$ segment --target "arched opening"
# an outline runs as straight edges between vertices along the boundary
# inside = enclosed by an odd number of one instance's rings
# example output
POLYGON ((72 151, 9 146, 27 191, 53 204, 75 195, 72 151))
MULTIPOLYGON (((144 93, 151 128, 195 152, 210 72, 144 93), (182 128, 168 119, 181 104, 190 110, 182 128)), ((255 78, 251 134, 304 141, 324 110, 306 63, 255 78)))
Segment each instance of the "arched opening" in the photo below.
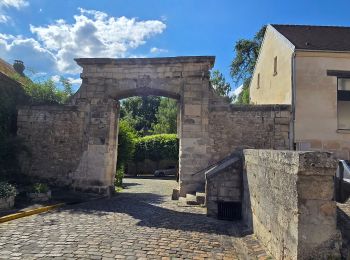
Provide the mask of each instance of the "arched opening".
MULTIPOLYGON (((163 91, 150 91, 150 93, 159 95, 149 95, 145 90, 128 93, 128 98, 119 99, 117 123, 118 132, 117 147, 116 175, 115 186, 123 186, 122 181, 123 177, 159 178, 174 179, 178 179, 179 173, 179 139, 177 134, 180 123, 180 99, 169 98, 176 96, 163 91)), ((125 97, 124 93, 120 96, 125 97)))

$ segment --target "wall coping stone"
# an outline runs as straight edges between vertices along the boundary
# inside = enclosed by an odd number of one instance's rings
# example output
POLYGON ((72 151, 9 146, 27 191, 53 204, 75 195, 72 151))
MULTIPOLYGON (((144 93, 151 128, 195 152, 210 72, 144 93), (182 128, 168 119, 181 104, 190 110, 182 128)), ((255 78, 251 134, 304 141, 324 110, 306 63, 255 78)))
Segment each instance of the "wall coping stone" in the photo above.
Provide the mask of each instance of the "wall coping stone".
POLYGON ((79 66, 86 65, 142 65, 165 64, 170 65, 168 64, 185 63, 210 63, 211 67, 214 65, 215 60, 215 56, 180 56, 176 57, 172 57, 150 58, 120 58, 116 59, 110 58, 78 58, 74 59, 79 66))
POLYGON ((226 111, 230 110, 231 111, 291 111, 291 106, 289 105, 243 105, 229 104, 225 105, 221 104, 212 104, 212 108, 215 110, 220 109, 220 108, 226 111))
MULTIPOLYGON (((275 161, 277 162, 282 160, 286 165, 299 167, 294 171, 290 172, 297 175, 327 175, 332 176, 336 173, 331 170, 337 168, 337 161, 332 157, 332 153, 328 152, 308 151, 302 151, 280 150, 254 149, 245 149, 243 152, 245 157, 253 157, 260 158, 264 157, 269 158, 269 161, 275 161), (329 171, 317 171, 321 168, 332 169, 329 171)), ((269 166, 273 168, 275 166, 271 165, 269 166)))
POLYGON ((206 179, 211 179, 209 178, 215 177, 215 175, 219 172, 220 172, 240 160, 241 159, 237 156, 233 157, 232 157, 218 165, 216 165, 210 169, 205 172, 205 175, 206 179))

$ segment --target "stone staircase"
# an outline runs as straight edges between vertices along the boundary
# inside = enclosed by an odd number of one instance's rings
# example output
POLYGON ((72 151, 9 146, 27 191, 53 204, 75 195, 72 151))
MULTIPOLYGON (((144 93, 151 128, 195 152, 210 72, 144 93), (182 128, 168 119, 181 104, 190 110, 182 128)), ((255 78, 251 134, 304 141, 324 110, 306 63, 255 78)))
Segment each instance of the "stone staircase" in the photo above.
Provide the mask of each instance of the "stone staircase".
POLYGON ((203 192, 197 192, 194 194, 186 194, 186 197, 179 197, 179 204, 181 204, 183 206, 204 206, 205 204, 205 193, 203 192))
MULTIPOLYGON (((206 206, 206 195, 204 191, 203 190, 195 192, 196 193, 190 193, 186 194, 186 197, 180 197, 179 194, 179 190, 174 188, 172 198, 174 200, 179 200, 179 204, 183 206, 187 205, 188 206, 206 206)), ((234 163, 238 160, 239 160, 239 153, 236 151, 219 161, 191 175, 204 174, 211 174, 219 172, 221 172, 226 168, 234 163)))

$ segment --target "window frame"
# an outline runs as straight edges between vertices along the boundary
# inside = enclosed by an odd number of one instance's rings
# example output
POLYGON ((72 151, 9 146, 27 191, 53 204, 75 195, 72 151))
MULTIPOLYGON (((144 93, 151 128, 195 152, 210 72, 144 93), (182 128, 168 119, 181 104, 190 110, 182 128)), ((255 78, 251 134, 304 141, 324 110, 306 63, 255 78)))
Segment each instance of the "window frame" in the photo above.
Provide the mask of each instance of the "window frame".
MULTIPOLYGON (((336 88, 337 94, 337 100, 336 98, 337 106, 337 130, 342 131, 350 131, 350 127, 348 128, 340 128, 339 125, 339 80, 342 79, 346 79, 350 80, 350 75, 341 75, 337 76, 337 90, 336 88)), ((350 90, 349 91, 350 93, 350 90)))
POLYGON ((277 66, 278 68, 278 57, 276 56, 274 57, 273 68, 273 76, 276 76, 278 73, 277 66))

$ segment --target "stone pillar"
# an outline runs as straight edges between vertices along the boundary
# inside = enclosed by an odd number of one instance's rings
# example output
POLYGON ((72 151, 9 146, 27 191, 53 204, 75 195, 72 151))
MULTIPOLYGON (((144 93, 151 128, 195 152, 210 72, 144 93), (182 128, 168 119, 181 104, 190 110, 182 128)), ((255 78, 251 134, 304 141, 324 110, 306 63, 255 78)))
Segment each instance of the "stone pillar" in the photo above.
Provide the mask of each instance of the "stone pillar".
MULTIPOLYGON (((179 161, 180 181, 180 196, 184 196, 188 193, 192 193, 198 191, 204 191, 205 181, 204 171, 195 174, 207 166, 209 160, 207 150, 209 139, 208 129, 209 99, 209 77, 202 77, 189 77, 184 79, 183 93, 181 101, 181 133, 179 133, 180 143, 179 161)), ((204 68, 201 72, 204 76, 208 74, 208 68, 204 68)))
POLYGON ((244 149, 245 169, 243 176, 243 185, 244 189, 243 200, 243 217, 246 223, 253 229, 254 233, 268 249, 276 259, 337 259, 339 255, 339 232, 336 226, 336 204, 333 198, 333 177, 335 173, 337 162, 331 158, 331 154, 324 152, 306 152, 244 149))
POLYGON ((74 187, 81 190, 107 194, 114 190, 114 179, 116 168, 117 144, 117 125, 118 115, 117 110, 118 106, 114 100, 110 99, 91 99, 89 103, 85 105, 86 115, 85 120, 84 139, 86 143, 86 149, 83 153, 80 165, 75 173, 73 178, 75 179, 74 187))

